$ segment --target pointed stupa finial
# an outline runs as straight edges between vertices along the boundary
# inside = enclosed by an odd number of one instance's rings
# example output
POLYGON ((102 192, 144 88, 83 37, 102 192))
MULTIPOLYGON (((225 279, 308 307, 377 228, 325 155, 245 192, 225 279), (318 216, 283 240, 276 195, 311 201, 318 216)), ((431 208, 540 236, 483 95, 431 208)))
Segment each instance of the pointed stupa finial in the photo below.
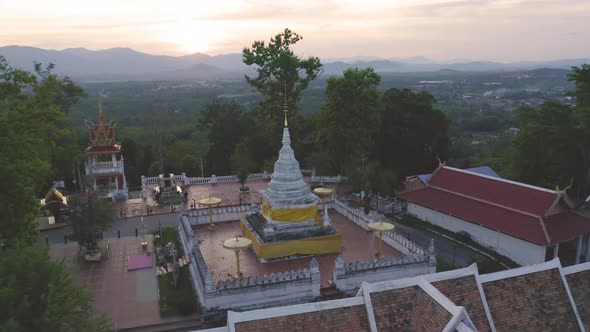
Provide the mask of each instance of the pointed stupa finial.
POLYGON ((284 93, 284 103, 283 107, 284 115, 284 127, 287 128, 288 128, 288 119, 287 121, 288 116, 288 112, 287 97, 287 83, 285 80, 284 93))
POLYGON ((104 116, 102 108, 102 96, 100 95, 99 94, 98 112, 98 118, 99 124, 103 124, 104 122, 104 116))

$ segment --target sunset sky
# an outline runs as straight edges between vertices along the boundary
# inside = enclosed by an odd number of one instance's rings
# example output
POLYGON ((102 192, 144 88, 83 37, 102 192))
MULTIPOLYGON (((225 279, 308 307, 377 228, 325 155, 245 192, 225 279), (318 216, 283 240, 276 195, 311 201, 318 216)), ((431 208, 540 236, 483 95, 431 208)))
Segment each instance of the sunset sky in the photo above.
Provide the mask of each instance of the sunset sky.
POLYGON ((200 52, 212 55, 223 53, 236 53, 256 40, 267 40, 287 26, 305 37, 297 46, 296 53, 327 58, 338 58, 361 55, 388 58, 422 56, 437 60, 468 59, 501 61, 544 60, 562 58, 590 57, 590 0, 445 0, 389 0, 385 1, 353 0, 282 1, 192 0, 104 0, 98 1, 72 0, 35 1, 31 0, 0 0, 0 45, 23 45, 54 49, 81 47, 95 50, 116 47, 128 47, 151 54, 181 55, 200 52))

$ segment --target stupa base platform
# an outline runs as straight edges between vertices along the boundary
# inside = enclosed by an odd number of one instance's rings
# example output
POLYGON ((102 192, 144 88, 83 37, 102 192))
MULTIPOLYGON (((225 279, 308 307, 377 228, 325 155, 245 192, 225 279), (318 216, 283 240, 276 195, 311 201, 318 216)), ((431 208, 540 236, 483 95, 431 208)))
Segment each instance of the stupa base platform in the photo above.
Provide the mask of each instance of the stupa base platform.
POLYGON ((252 248, 257 257, 260 262, 267 262, 279 260, 299 258, 299 256, 338 253, 342 251, 342 238, 341 234, 337 234, 332 230, 332 234, 294 238, 288 240, 266 241, 258 234, 254 228, 245 221, 241 219, 240 226, 243 235, 252 241, 252 248))

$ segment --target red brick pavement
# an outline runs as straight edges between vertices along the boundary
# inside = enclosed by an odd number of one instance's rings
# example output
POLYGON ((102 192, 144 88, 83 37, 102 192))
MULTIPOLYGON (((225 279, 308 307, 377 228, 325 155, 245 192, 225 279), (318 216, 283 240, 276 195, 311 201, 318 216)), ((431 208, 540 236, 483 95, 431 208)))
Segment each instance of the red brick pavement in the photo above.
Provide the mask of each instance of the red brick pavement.
POLYGON ((131 271, 127 271, 127 256, 142 253, 138 238, 109 239, 111 248, 109 257, 98 263, 87 263, 77 258, 78 246, 71 243, 66 245, 62 244, 53 245, 49 248, 51 256, 63 261, 71 267, 74 278, 87 286, 94 297, 94 306, 97 311, 106 315, 120 328, 155 324, 161 322, 157 293, 156 272, 154 268, 131 271))
MULTIPOLYGON (((223 223, 217 223, 215 232, 209 232, 206 225, 195 226, 195 232, 200 244, 201 251, 216 281, 224 280, 235 274, 236 268, 235 254, 231 251, 222 248, 222 241, 241 234, 238 221, 223 223)), ((379 241, 372 233, 364 230, 337 212, 331 212, 330 215, 337 232, 343 235, 343 246, 342 255, 346 263, 362 260, 373 260, 378 249, 379 241)), ((241 270, 246 277, 301 269, 309 268, 311 257, 268 263, 259 263, 253 251, 250 249, 240 254, 241 270)), ((334 262, 338 254, 325 254, 316 257, 320 265, 320 271, 322 282, 322 287, 328 286, 328 281, 332 279, 334 262)), ((400 256, 404 255, 384 242, 383 247, 384 256, 400 256)))

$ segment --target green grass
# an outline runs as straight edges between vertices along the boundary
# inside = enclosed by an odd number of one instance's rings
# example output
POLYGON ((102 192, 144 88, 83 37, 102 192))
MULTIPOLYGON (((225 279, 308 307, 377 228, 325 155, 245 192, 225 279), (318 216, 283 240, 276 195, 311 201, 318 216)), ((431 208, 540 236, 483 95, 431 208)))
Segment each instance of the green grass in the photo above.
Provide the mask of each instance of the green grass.
MULTIPOLYGON (((184 256, 183 248, 178 237, 178 231, 176 227, 169 226, 167 227, 162 227, 162 240, 161 242, 163 247, 170 242, 174 242, 177 250, 177 257, 179 258, 184 256)), ((154 245, 155 243, 155 235, 159 234, 158 230, 156 230, 151 233, 154 235, 154 245)))
MULTIPOLYGON (((475 248, 495 258, 497 261, 482 255, 476 255, 471 258, 471 262, 477 263, 480 274, 494 272, 506 269, 500 262, 511 268, 521 267, 521 266, 509 258, 498 253, 470 239, 438 226, 421 220, 407 214, 396 214, 394 218, 395 221, 413 228, 429 231, 430 230, 443 234, 460 242, 461 246, 466 247, 465 244, 475 248)), ((389 215, 390 219, 393 215, 389 215)))
POLYGON ((164 317, 179 315, 189 315, 199 313, 200 307, 197 298, 193 291, 190 279, 189 265, 185 265, 179 269, 178 287, 176 288, 172 285, 170 281, 173 275, 172 273, 161 275, 158 276, 160 315, 164 317))
POLYGON ((457 267, 450 262, 440 257, 436 257, 436 272, 442 272, 456 269, 457 267))
MULTIPOLYGON (((190 315, 198 312, 199 308, 198 302, 191 285, 189 266, 185 265, 179 269, 180 274, 178 282, 178 287, 174 288, 170 281, 173 275, 172 273, 158 276, 158 282, 160 298, 160 311, 162 316, 181 315, 190 315)), ((175 244, 179 258, 184 256, 183 248, 179 241, 177 227, 162 227, 162 243, 165 244, 172 242, 175 244)), ((154 235, 159 234, 157 230, 151 233, 154 235)))

